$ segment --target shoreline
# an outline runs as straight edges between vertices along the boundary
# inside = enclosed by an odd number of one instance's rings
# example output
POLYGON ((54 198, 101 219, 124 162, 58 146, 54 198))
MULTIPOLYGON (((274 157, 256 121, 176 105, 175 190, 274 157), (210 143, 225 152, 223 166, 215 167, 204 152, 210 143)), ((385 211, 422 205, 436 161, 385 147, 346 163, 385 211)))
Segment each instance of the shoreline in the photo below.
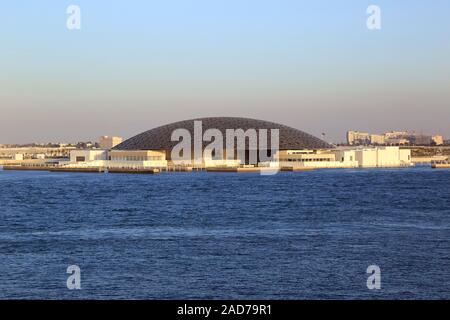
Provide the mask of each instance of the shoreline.
POLYGON ((299 172, 297 173, 315 171, 319 170, 348 169, 359 170, 370 169, 374 170, 379 169, 404 169, 420 167, 425 167, 433 169, 450 169, 450 165, 435 164, 433 165, 419 166, 379 167, 363 167, 345 168, 341 167, 333 168, 290 167, 283 167, 275 169, 276 168, 262 167, 225 167, 197 168, 193 170, 189 167, 182 170, 175 168, 130 168, 78 167, 79 168, 74 167, 68 168, 52 166, 0 165, 0 170, 9 171, 42 171, 68 173, 91 173, 132 174, 149 174, 172 173, 190 173, 194 172, 217 173, 259 173, 261 174, 273 172, 299 172))

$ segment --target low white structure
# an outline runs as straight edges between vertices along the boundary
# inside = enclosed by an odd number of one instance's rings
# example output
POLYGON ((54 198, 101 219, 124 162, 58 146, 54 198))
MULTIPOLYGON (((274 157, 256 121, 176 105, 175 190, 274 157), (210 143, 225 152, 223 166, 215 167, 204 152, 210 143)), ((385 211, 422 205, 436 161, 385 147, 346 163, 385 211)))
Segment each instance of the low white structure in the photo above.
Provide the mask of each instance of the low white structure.
POLYGON ((354 168, 359 167, 359 163, 356 158, 356 151, 354 150, 335 150, 331 152, 335 154, 336 161, 340 163, 342 167, 349 168, 354 168))
POLYGON ((165 153, 160 151, 111 151, 105 150, 94 149, 90 150, 74 150, 70 152, 70 161, 64 165, 67 167, 78 168, 78 167, 87 168, 109 168, 132 169, 157 168, 162 168, 167 167, 167 162, 165 158, 165 153))
POLYGON ((358 167, 358 163, 355 159, 354 153, 347 151, 340 151, 336 153, 328 150, 321 150, 317 151, 311 150, 284 150, 278 152, 279 167, 308 168, 353 168, 358 167))
POLYGON ((203 165, 205 168, 224 167, 238 167, 241 165, 241 161, 238 159, 216 159, 210 155, 204 155, 204 158, 202 159, 203 165))
POLYGON ((410 166, 414 165, 413 164, 412 159, 412 154, 410 149, 400 149, 399 152, 400 163, 403 164, 410 166))
POLYGON ((79 163, 90 162, 101 160, 106 160, 108 159, 108 155, 107 150, 100 150, 94 149, 90 150, 74 150, 70 151, 70 162, 71 164, 75 163, 79 163))
POLYGON ((407 149, 401 149, 398 147, 376 147, 378 148, 373 148, 357 149, 355 152, 357 162, 358 160, 359 167, 365 168, 386 167, 399 167, 412 166, 411 155, 411 150, 407 149))
POLYGON ((24 160, 24 155, 19 153, 17 153, 13 155, 13 160, 20 161, 24 160))
MULTIPOLYGON (((277 166, 284 168, 366 168, 393 167, 408 167, 413 165, 411 157, 411 150, 394 147, 356 148, 348 148, 344 148, 332 150, 283 150, 279 151, 274 158, 276 161, 265 163, 259 163, 258 166, 272 167, 277 166)), ((90 150, 73 150, 70 154, 70 162, 64 164, 69 167, 110 168, 135 169, 152 168, 168 168, 168 163, 164 150, 106 150, 92 149, 90 150)), ((215 160, 210 157, 203 159, 202 167, 206 168, 217 167, 239 167, 242 165, 239 160, 215 160)))
POLYGON ((113 150, 109 152, 107 167, 112 168, 160 168, 167 167, 167 163, 166 156, 164 151, 154 150, 113 150))
POLYGON ((405 149, 401 149, 398 147, 375 147, 373 148, 344 148, 333 150, 321 150, 317 151, 307 150, 287 150, 278 152, 280 167, 313 168, 366 168, 389 167, 408 167, 413 165, 411 157, 411 150, 405 149))
POLYGON ((364 167, 368 168, 373 167, 377 167, 378 162, 377 149, 378 148, 369 148, 371 149, 367 149, 355 150, 356 161, 358 162, 358 166, 360 167, 364 167))

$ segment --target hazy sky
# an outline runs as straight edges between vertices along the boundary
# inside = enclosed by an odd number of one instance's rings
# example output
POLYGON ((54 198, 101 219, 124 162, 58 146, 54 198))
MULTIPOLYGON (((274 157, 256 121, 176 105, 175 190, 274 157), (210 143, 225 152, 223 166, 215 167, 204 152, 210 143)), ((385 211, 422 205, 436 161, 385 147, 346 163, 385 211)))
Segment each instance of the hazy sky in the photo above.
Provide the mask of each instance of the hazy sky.
POLYGON ((0 2, 0 143, 55 142, 94 140, 101 135, 120 135, 126 138, 156 126, 179 120, 207 116, 241 116, 280 122, 314 134, 327 133, 327 140, 335 142, 344 141, 346 129, 380 132, 393 129, 442 134, 450 138, 450 0, 372 0, 315 1, 287 0, 142 0, 100 1, 84 0, 62 1, 47 0, 33 1, 18 0, 0 2), (382 29, 377 32, 366 28, 366 9, 371 3, 381 7, 382 29), (81 8, 81 30, 66 29, 67 7, 73 3, 81 8))

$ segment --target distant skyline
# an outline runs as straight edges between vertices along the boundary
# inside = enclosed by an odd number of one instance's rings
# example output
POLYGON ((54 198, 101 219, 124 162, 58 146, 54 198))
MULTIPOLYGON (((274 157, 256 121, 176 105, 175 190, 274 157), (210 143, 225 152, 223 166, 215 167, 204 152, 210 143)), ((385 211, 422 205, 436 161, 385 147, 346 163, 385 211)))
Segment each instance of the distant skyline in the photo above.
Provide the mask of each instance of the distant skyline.
MULTIPOLYGON (((98 136, 91 139, 80 140, 78 139, 68 141, 62 141, 57 139, 46 141, 32 141, 17 143, 0 143, 0 145, 29 145, 34 144, 39 145, 56 144, 62 144, 75 145, 79 143, 86 143, 90 142, 94 144, 99 143, 102 136, 98 136)), ((419 132, 408 130, 390 130, 386 132, 375 132, 359 131, 347 130, 344 139, 341 141, 330 141, 326 135, 321 134, 317 134, 317 137, 326 141, 332 144, 335 143, 344 143, 344 144, 348 142, 347 133, 351 131, 358 133, 366 133, 370 135, 384 135, 390 132, 406 132, 412 134, 422 135, 427 136, 432 136, 441 135, 438 133, 423 132, 419 132)), ((124 138, 123 141, 133 136, 128 137, 116 136, 119 138, 124 138)), ((448 137, 443 136, 445 141, 449 140, 448 137)))
POLYGON ((96 141, 100 135, 115 135, 127 138, 157 126, 180 120, 212 116, 239 116, 272 121, 288 125, 321 137, 323 131, 330 142, 344 142, 347 129, 377 133, 394 130, 414 131, 450 137, 450 5, 449 0, 437 0, 429 3, 417 0, 373 1, 216 0, 124 1, 97 2, 84 0, 62 1, 41 0, 36 2, 14 1, 0 3, 0 38, 2 42, 0 53, 0 144, 14 144, 34 142, 57 142, 96 141), (366 29, 366 8, 373 3, 381 8, 382 30, 373 31, 366 29), (66 8, 73 3, 81 8, 81 30, 70 31, 66 27, 66 8))

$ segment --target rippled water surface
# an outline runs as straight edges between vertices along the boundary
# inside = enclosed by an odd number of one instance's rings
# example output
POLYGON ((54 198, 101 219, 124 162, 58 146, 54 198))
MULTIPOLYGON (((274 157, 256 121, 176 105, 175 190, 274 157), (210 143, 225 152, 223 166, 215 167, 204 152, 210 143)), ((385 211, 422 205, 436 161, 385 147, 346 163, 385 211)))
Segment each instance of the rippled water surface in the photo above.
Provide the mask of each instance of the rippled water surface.
POLYGON ((450 171, 415 168, 391 170, 329 170, 261 176, 257 174, 179 173, 152 175, 91 174, 0 171, 0 298, 89 299, 117 298, 142 299, 313 299, 450 298, 450 171), (73 263, 81 267, 81 290, 67 290, 67 267, 73 263), (366 268, 373 263, 381 268, 381 290, 368 290, 366 268))

